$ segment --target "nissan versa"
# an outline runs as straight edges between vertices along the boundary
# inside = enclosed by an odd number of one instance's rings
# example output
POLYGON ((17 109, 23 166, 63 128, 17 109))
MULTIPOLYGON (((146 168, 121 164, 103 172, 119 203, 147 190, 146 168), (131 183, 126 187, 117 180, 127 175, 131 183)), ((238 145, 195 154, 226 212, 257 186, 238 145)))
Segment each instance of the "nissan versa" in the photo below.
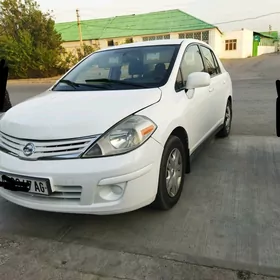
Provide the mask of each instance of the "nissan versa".
POLYGON ((216 134, 220 137, 227 137, 230 132, 232 116, 232 84, 230 76, 210 46, 203 42, 195 40, 160 40, 123 45, 98 51, 85 58, 70 70, 47 91, 12 108, 3 115, 0 121, 0 174, 1 182, 0 195, 11 202, 34 209, 58 212, 101 214, 112 214, 130 211, 152 204, 159 209, 168 210, 178 202, 183 188, 185 174, 190 172, 190 159, 195 150, 211 135, 216 134))

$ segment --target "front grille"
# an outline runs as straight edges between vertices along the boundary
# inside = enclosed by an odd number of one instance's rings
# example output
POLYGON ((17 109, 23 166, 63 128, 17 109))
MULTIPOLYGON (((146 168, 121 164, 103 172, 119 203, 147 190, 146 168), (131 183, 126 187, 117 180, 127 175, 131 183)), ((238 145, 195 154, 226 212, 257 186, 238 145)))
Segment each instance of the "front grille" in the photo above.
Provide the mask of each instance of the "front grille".
POLYGON ((53 192, 48 196, 33 193, 17 192, 13 192, 13 195, 17 196, 23 199, 27 199, 29 201, 34 201, 53 205, 58 204, 63 205, 61 204, 66 203, 69 205, 79 205, 81 200, 82 192, 82 187, 80 186, 54 186, 54 192, 53 192))
POLYGON ((80 186, 56 186, 55 189, 55 193, 54 191, 51 195, 51 198, 63 199, 76 200, 80 200, 82 191, 82 187, 80 186))
POLYGON ((38 198, 44 200, 46 199, 49 200, 53 199, 58 200, 81 201, 80 200, 82 192, 82 187, 80 186, 55 186, 55 191, 48 196, 44 196, 39 194, 30 193, 26 193, 20 192, 20 194, 25 196, 28 197, 33 197, 38 198))
POLYGON ((97 140, 98 136, 94 136, 81 138, 61 140, 51 140, 47 141, 37 140, 30 140, 22 139, 10 136, 1 132, 0 133, 0 146, 1 150, 5 152, 20 158, 27 160, 31 160, 64 159, 75 158, 82 154, 91 144, 97 140), (28 145, 32 145, 33 149, 30 155, 24 154, 24 148, 28 145))

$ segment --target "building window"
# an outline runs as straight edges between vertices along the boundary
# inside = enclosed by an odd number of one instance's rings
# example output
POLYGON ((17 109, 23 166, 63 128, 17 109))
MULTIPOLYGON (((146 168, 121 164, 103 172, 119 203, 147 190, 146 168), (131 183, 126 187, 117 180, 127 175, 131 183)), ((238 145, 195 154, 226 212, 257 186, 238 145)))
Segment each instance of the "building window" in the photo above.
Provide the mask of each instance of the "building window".
POLYGON ((114 46, 114 41, 112 40, 108 40, 107 43, 108 46, 114 46))
POLYGON ((149 38, 148 36, 148 41, 152 41, 157 39, 156 38, 155 36, 150 36, 149 38))
POLYGON ((168 34, 164 35, 150 36, 149 36, 141 38, 143 39, 143 41, 161 40, 166 39, 170 39, 170 34, 168 34))
POLYGON ((195 38, 193 39, 200 40, 201 40, 202 34, 201 32, 195 32, 193 36, 195 38))
POLYGON ((209 31, 205 31, 203 32, 202 33, 202 41, 207 42, 205 43, 209 43, 209 31))
POLYGON ((208 45, 209 43, 209 31, 205 31, 201 32, 194 32, 180 33, 179 35, 179 39, 195 39, 206 42, 208 45))
POLYGON ((125 41, 126 44, 133 43, 133 38, 126 38, 125 41))
POLYGON ((225 49, 226 51, 235 50, 237 49, 237 40, 235 39, 231 39, 233 40, 225 40, 225 49))

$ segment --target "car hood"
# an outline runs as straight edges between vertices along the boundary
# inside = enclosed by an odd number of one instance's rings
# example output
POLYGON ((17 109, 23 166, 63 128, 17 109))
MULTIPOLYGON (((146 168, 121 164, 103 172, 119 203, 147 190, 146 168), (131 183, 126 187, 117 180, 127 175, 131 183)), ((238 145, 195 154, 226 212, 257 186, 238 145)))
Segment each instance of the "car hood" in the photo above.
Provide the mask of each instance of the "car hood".
POLYGON ((161 97, 161 90, 157 88, 152 89, 131 90, 117 91, 100 91, 88 92, 84 91, 76 92, 72 91, 62 92, 46 92, 11 108, 3 117, 0 122, 0 130, 4 133, 16 137, 25 139, 40 140, 63 139, 87 136, 103 133, 115 124, 124 118, 138 111, 159 101, 161 97))

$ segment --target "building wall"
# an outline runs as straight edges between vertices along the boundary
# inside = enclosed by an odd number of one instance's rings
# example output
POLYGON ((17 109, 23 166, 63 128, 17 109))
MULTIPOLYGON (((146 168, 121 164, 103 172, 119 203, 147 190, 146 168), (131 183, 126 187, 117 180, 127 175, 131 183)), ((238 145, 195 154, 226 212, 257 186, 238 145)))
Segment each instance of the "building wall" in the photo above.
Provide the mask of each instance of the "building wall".
POLYGON ((245 29, 243 31, 243 36, 242 47, 243 49, 242 54, 242 58, 244 58, 251 57, 253 52, 253 31, 245 29))
MULTIPOLYGON (((139 42, 152 40, 159 39, 171 39, 188 38, 192 38, 202 40, 210 44, 210 45, 215 51, 219 55, 222 49, 221 47, 222 37, 221 33, 216 29, 212 29, 208 30, 199 30, 182 32, 174 33, 176 32, 171 33, 161 34, 155 34, 147 36, 143 35, 144 36, 137 36, 130 38, 135 42, 139 42)), ((84 43, 95 46, 101 49, 108 48, 108 41, 113 41, 115 45, 120 45, 126 43, 127 36, 122 38, 102 39, 98 40, 94 40, 84 41, 84 43)), ((78 48, 80 48, 80 43, 78 40, 73 42, 64 42, 63 45, 67 51, 75 53, 78 48)))
POLYGON ((275 46, 258 46, 258 55, 262 55, 268 53, 272 53, 276 51, 275 48, 275 46))
POLYGON ((219 58, 222 52, 222 42, 223 38, 221 33, 216 29, 211 29, 210 32, 209 44, 213 49, 219 58))
POLYGON ((252 56, 253 41, 253 31, 252 31, 244 29, 242 30, 228 32, 224 32, 221 45, 221 51, 220 56, 223 60, 224 59, 247 58, 252 56), (226 43, 230 40, 236 40, 236 48, 231 50, 226 50, 226 43))
MULTIPOLYGON (((71 42, 65 42, 61 45, 67 50, 65 51, 72 52, 74 54, 76 54, 77 49, 81 47, 80 45, 80 41, 75 41, 71 42)), ((99 44, 98 40, 87 40, 83 41, 84 44, 93 46, 94 47, 99 48, 99 44)))

